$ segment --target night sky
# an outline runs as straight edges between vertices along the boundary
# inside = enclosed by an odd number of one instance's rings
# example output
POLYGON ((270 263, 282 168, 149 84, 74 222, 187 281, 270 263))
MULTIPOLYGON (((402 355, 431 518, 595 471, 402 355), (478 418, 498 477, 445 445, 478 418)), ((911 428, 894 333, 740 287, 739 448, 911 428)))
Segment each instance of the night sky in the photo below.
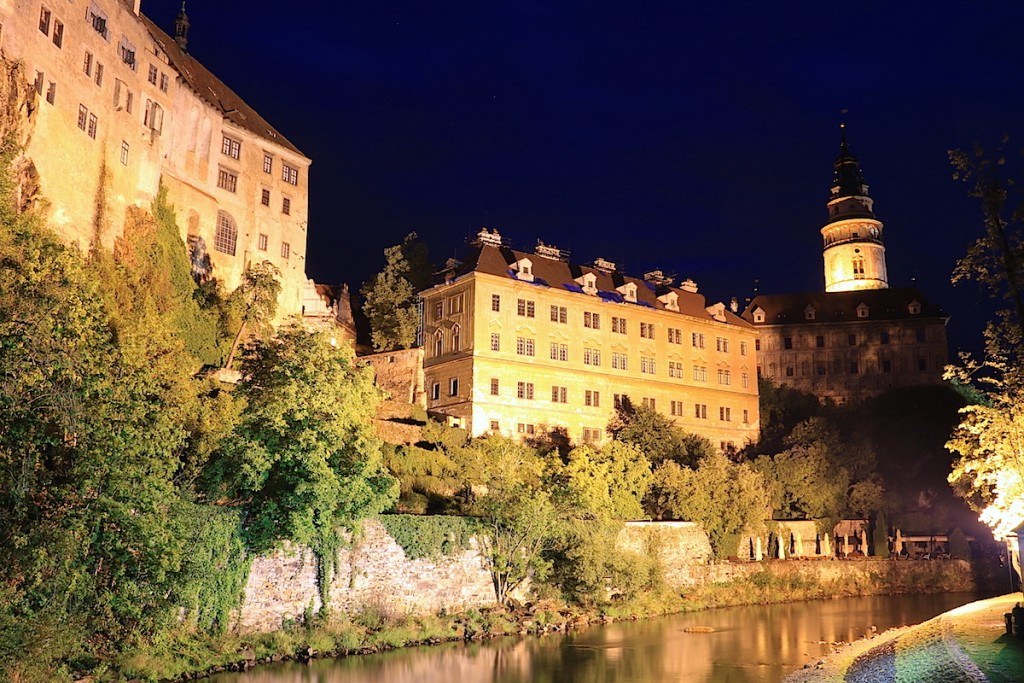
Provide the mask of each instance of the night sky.
MULTIPOLYGON (((947 285, 952 265, 980 230, 980 207, 952 177, 946 150, 1011 136, 1011 147, 1024 147, 1023 2, 911 3, 875 2, 760 3, 457 2, 268 2, 191 2, 190 51, 312 158, 307 272, 319 282, 359 285, 383 265, 382 250, 414 229, 430 245, 434 261, 465 254, 467 239, 482 226, 496 227, 518 248, 531 248, 538 238, 571 250, 574 263, 604 256, 637 275, 656 267, 696 280, 710 301, 750 297, 757 277, 763 294, 822 289, 820 230, 839 141, 838 123, 846 121, 851 150, 860 158, 879 219, 885 223, 890 284, 916 284, 950 313, 951 350, 977 347, 983 321, 976 287, 947 285)), ((142 10, 172 34, 178 0, 143 0, 142 10)))

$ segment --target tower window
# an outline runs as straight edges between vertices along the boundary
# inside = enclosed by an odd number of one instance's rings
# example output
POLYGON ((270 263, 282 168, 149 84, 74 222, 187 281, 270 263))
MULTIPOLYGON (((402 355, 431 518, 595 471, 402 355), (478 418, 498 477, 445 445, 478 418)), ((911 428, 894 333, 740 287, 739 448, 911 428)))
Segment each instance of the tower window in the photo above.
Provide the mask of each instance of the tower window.
POLYGON ((218 211, 217 221, 214 239, 214 248, 219 252, 235 256, 237 240, 237 229, 233 220, 230 215, 223 211, 218 211))
POLYGON ((853 271, 854 277, 858 279, 862 279, 865 273, 864 257, 860 256, 855 256, 853 259, 853 271))

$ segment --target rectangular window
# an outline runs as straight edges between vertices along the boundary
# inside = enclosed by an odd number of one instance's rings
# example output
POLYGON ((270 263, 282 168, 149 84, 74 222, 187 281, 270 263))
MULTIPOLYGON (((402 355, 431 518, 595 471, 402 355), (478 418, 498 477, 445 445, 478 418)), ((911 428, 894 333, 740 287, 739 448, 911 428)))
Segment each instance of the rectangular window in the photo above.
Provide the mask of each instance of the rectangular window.
POLYGON ((436 382, 431 385, 431 399, 437 401, 440 397, 440 384, 436 382))
POLYGON ((731 385, 731 371, 726 369, 719 369, 717 372, 718 379, 718 383, 722 385, 731 385))
POLYGON ((651 410, 656 410, 656 399, 649 397, 644 397, 642 400, 642 404, 645 408, 649 408, 651 410))
POLYGON ((744 372, 741 375, 741 384, 743 388, 749 388, 749 377, 748 373, 744 372))
POLYGON ((668 339, 669 343, 676 344, 682 344, 682 330, 678 328, 668 328, 668 339))
POLYGON ((266 234, 260 233, 258 237, 258 249, 262 251, 267 251, 268 247, 268 235, 266 234))
POLYGON ((43 72, 37 71, 36 76, 34 83, 34 88, 39 95, 42 95, 45 81, 45 77, 43 72))
POLYGON ((148 70, 148 82, 153 85, 157 85, 158 71, 157 66, 150 64, 148 70))
POLYGON ((707 369, 705 366, 693 365, 693 381, 706 382, 707 380, 707 369))
POLYGON ((683 366, 682 362, 669 361, 668 366, 669 377, 674 378, 683 378, 683 366))
POLYGON ((230 157, 234 159, 239 159, 240 155, 240 141, 234 139, 227 136, 222 136, 222 154, 230 157))
POLYGON ((640 322, 640 338, 654 339, 654 325, 650 323, 640 322))
POLYGON ((562 324, 567 323, 567 307, 552 305, 550 308, 550 321, 562 324))
POLYGON ((282 180, 293 185, 298 185, 298 169, 287 164, 282 163, 282 180))
POLYGON ((705 334, 695 332, 691 334, 692 346, 695 348, 705 348, 706 341, 705 340, 705 334))
POLYGON ((760 351, 761 349, 761 343, 760 339, 756 339, 755 342, 755 351, 760 351))
POLYGON ((265 206, 270 206, 271 193, 269 189, 263 188, 261 191, 261 204, 265 206))
POLYGON ((795 374, 795 370, 793 366, 787 366, 785 369, 785 373, 787 377, 793 377, 795 374))
POLYGON ((496 294, 491 294, 491 310, 494 312, 500 312, 500 295, 496 294))
POLYGON ((827 370, 825 362, 817 362, 816 367, 817 375, 821 376, 825 375, 827 370))
POLYGON ((104 68, 104 64, 97 62, 95 66, 95 81, 96 85, 101 87, 103 82, 104 68))
POLYGON ((731 421, 731 407, 720 407, 720 421, 731 421))
POLYGON ((880 343, 887 346, 890 342, 890 335, 888 331, 884 331, 880 333, 880 343))
POLYGON ((464 297, 462 293, 460 293, 449 298, 448 299, 448 313, 451 314, 461 313, 464 309, 464 297))
POLYGON ((97 14, 91 7, 88 18, 94 30, 102 36, 106 41, 108 38, 107 17, 101 14, 97 14))
POLYGON ((490 395, 496 396, 499 395, 499 378, 490 378, 490 395))
POLYGON ((700 419, 707 419, 707 405, 698 403, 695 406, 695 418, 700 419))
POLYGON ((290 215, 291 209, 291 199, 288 197, 282 197, 282 213, 286 215, 290 215))
POLYGON ((600 329, 600 313, 584 312, 584 327, 592 329, 600 329))
POLYGON ((641 356, 641 372, 647 374, 656 374, 656 367, 655 358, 651 357, 641 356))
POLYGON ((747 409, 743 409, 742 414, 742 418, 743 424, 749 424, 749 410, 747 409))
POLYGON ((531 424, 518 423, 517 428, 517 432, 528 435, 535 435, 535 425, 531 424))
POLYGON ((273 156, 265 153, 263 160, 263 171, 266 173, 272 173, 273 160, 273 156))
POLYGON ((129 151, 130 147, 128 141, 122 141, 120 160, 123 165, 127 165, 129 157, 129 151))
POLYGON ((558 386, 552 386, 552 399, 551 397, 552 402, 561 403, 567 403, 567 388, 558 386))
POLYGON ((915 332, 915 338, 918 343, 924 343, 926 339, 926 334, 924 329, 917 329, 915 332))
POLYGON ((86 75, 91 78, 93 69, 93 56, 91 52, 85 51, 84 59, 83 70, 86 75))
POLYGON ((792 337, 784 337, 783 342, 783 349, 793 349, 793 341, 792 337))
POLYGON ((85 131, 87 127, 88 117, 88 109, 84 105, 80 105, 77 122, 78 126, 81 130, 85 131))
POLYGON ((95 139, 97 135, 97 131, 98 121, 95 115, 90 113, 89 116, 87 134, 88 132, 89 137, 95 139))
POLYGON ((683 404, 681 401, 671 400, 670 405, 670 414, 673 416, 682 416, 683 404))
POLYGON ((434 305, 434 320, 440 320, 444 316, 443 301, 437 301, 434 305))
POLYGON ((52 39, 53 43, 56 47, 61 48, 63 40, 64 25, 58 20, 54 20, 53 32, 52 39))
POLYGON ((534 399, 534 384, 527 382, 517 382, 517 397, 521 399, 532 400, 534 399))
POLYGON ((217 186, 230 192, 236 192, 237 188, 237 174, 234 173, 226 169, 221 168, 218 172, 218 177, 217 186))
POLYGON ((741 356, 746 356, 747 354, 747 342, 745 341, 740 341, 739 345, 740 353, 741 356))
POLYGON ((497 420, 490 420, 490 431, 494 432, 498 432, 500 429, 499 421, 497 420))
POLYGON ((459 378, 451 378, 449 388, 449 396, 458 396, 459 392, 459 378))
POLYGON ((167 74, 161 73, 160 78, 160 82, 159 89, 163 92, 168 92, 169 86, 169 78, 167 74))
POLYGON ((855 333, 852 333, 848 334, 848 345, 851 346, 855 346, 857 342, 856 335, 855 333))
POLYGON ((46 96, 46 100, 50 105, 54 104, 55 100, 56 86, 56 82, 50 81, 47 89, 46 96))
POLYGON ((891 373, 892 369, 892 365, 891 360, 885 359, 887 360, 882 360, 882 373, 891 373))
POLYGON ((725 353, 729 353, 729 339, 721 337, 716 337, 716 347, 717 351, 725 353))
POLYGON ((628 368, 627 354, 620 352, 612 352, 612 369, 627 370, 628 368))
POLYGON ((126 113, 131 114, 133 109, 133 101, 134 95, 130 90, 126 90, 125 93, 125 106, 124 106, 126 113))
POLYGON ((612 333, 627 334, 627 323, 626 319, 612 316, 612 333))
POLYGON ((614 408, 618 409, 622 408, 624 395, 616 393, 613 396, 613 404, 614 408))
POLYGON ((282 242, 281 247, 281 257, 287 260, 290 256, 290 244, 286 242, 282 242))
POLYGON ((588 444, 595 444, 601 442, 601 430, 596 428, 591 428, 583 427, 583 443, 588 444))
POLYGON ((517 354, 525 356, 535 356, 535 351, 534 340, 529 338, 517 337, 517 354))
POLYGON ((586 390, 585 393, 585 405, 591 407, 600 407, 600 391, 586 390))
POLYGON ((567 344, 554 342, 550 343, 549 355, 550 359, 564 362, 568 360, 567 344))
POLYGON ((584 351, 584 365, 599 366, 601 365, 601 353, 599 349, 585 348, 584 351))
POLYGON ((134 70, 136 66, 136 52, 134 46, 123 36, 118 48, 118 53, 124 63, 134 70))
POLYGON ((500 333, 490 333, 490 350, 496 352, 500 351, 500 333))
POLYGON ((535 302, 531 300, 519 299, 517 301, 517 314, 520 316, 535 318, 535 302))
POLYGON ((42 7, 40 12, 39 29, 44 35, 49 35, 51 16, 51 12, 46 7, 42 7))
POLYGON ((824 335, 817 335, 815 341, 816 348, 824 348, 825 344, 825 339, 824 335))

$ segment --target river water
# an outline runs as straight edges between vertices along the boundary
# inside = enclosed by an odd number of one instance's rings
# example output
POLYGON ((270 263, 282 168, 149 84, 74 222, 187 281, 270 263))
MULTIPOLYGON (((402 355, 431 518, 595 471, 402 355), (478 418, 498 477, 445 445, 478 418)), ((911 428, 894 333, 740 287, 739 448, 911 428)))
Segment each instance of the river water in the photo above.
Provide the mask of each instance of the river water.
POLYGON ((210 679, 216 683, 624 683, 701 682, 739 683, 781 681, 787 674, 829 653, 828 643, 862 638, 874 626, 878 631, 921 622, 977 598, 969 593, 928 595, 876 596, 772 605, 725 608, 642 621, 596 626, 574 633, 494 640, 482 643, 454 643, 302 664, 292 663, 265 666, 243 674, 224 674, 210 679), (686 632, 691 627, 712 627, 713 633, 686 632))

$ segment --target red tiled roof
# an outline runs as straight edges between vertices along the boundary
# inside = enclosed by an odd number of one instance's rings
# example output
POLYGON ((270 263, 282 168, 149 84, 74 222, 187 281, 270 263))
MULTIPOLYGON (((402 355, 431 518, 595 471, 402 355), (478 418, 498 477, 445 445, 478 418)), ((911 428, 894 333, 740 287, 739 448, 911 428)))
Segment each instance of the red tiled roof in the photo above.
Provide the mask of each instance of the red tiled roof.
POLYGON ((753 310, 760 307, 765 313, 765 321, 756 325, 799 324, 825 324, 839 322, 892 319, 933 318, 946 318, 945 314, 939 306, 932 303, 915 287, 834 292, 812 292, 757 296, 747 306, 741 316, 746 320, 753 323, 753 310), (915 301, 921 305, 921 311, 918 315, 909 313, 909 304, 915 301), (858 318, 857 309, 862 303, 868 307, 868 317, 858 318), (808 305, 814 309, 814 320, 807 319, 805 315, 808 305))

